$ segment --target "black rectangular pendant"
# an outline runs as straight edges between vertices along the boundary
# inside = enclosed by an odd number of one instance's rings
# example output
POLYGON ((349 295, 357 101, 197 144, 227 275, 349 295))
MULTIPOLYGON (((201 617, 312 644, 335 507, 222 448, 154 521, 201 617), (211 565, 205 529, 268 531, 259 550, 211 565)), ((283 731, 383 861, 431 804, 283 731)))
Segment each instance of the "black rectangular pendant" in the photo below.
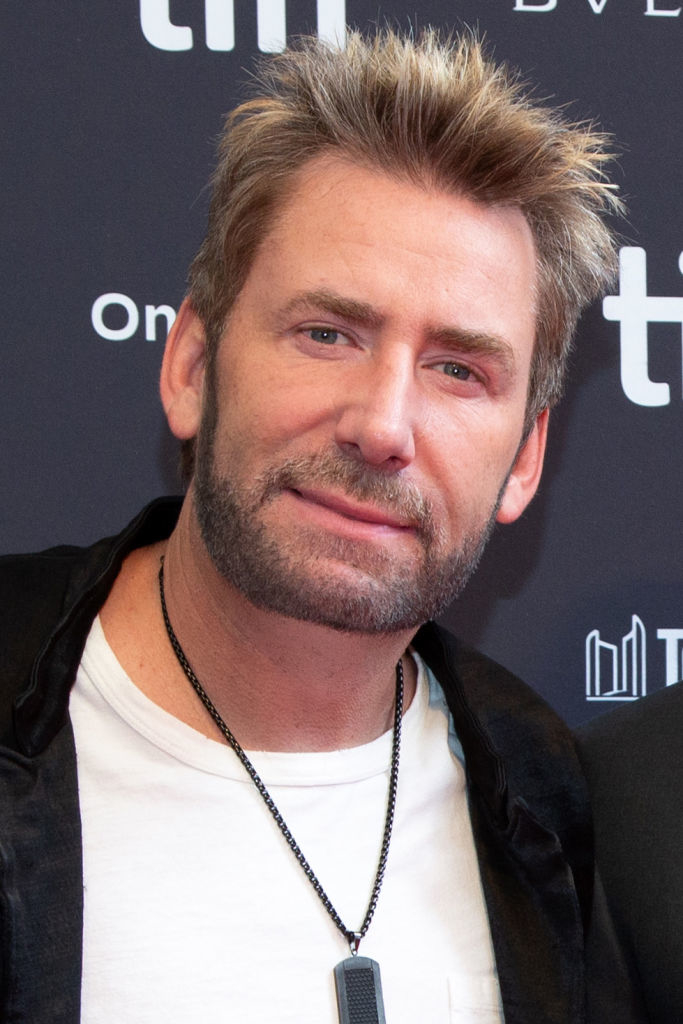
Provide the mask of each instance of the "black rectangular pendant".
POLYGON ((369 958, 357 956, 352 956, 338 964, 334 969, 337 1000, 340 1024, 386 1024, 383 1001, 379 963, 369 958))

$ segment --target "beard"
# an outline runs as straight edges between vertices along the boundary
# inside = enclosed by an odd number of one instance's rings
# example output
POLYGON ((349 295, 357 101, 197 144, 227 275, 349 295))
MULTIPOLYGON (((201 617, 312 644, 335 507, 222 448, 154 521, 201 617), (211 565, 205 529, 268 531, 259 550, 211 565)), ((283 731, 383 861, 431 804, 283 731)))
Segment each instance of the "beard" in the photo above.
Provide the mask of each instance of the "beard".
POLYGON ((339 449, 291 458, 271 467, 247 484, 217 472, 214 455, 215 411, 208 411, 197 441, 193 501, 203 541, 216 571, 257 608, 342 631, 365 634, 384 634, 413 629, 441 613, 458 596, 478 564, 495 522, 504 487, 489 514, 452 549, 446 549, 443 533, 435 523, 432 505, 411 482, 377 469, 339 449), (301 525, 294 537, 278 536, 277 527, 265 523, 261 514, 282 492, 331 485, 359 502, 368 502, 410 524, 418 557, 407 556, 402 544, 398 551, 389 546, 341 537, 301 525), (343 564, 345 570, 335 573, 329 570, 330 560, 343 564))

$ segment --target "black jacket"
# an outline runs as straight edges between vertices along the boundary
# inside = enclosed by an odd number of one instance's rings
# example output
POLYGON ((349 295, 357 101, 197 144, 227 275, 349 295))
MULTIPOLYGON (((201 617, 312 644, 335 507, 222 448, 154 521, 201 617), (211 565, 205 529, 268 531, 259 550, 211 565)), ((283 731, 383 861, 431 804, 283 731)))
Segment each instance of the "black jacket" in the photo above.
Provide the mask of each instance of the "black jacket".
POLYGON ((580 752, 592 794, 594 808, 597 857, 611 910, 633 973, 638 978, 651 1024, 672 1024, 683 1021, 683 739, 683 683, 679 683, 597 719, 579 731, 580 752))
MULTIPOLYGON (((0 559, 0 1020, 5 1024, 75 1024, 79 1019, 82 925, 82 856, 75 751, 68 711, 69 696, 92 621, 105 600, 127 552, 167 536, 176 522, 179 499, 162 499, 147 507, 123 533, 85 549, 61 547, 40 554, 0 559)), ((522 682, 432 623, 421 628, 414 643, 443 686, 465 754, 472 819, 507 1024, 581 1024, 585 1019, 584 935, 592 912, 592 845, 585 788, 567 729, 541 699, 522 682)), ((591 928, 600 1005, 589 1017, 598 1024, 636 1020, 599 926, 591 928)))

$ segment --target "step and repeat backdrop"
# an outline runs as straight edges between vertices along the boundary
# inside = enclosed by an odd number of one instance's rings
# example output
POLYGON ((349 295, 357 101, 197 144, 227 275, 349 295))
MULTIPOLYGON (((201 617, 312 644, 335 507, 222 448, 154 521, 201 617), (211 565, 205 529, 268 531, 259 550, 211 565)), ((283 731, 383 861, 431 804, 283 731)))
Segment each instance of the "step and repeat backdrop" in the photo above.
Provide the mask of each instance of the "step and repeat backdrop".
POLYGON ((386 22, 403 29, 478 27, 496 56, 521 68, 539 96, 566 106, 574 119, 594 119, 619 139, 618 178, 630 215, 621 228, 620 279, 612 294, 589 310, 581 323, 565 402, 553 413, 547 469, 539 495, 520 523, 497 530, 475 579, 445 618, 450 627, 530 682, 573 724, 683 678, 683 557, 680 536, 683 490, 683 8, 671 0, 362 0, 96 0, 0 0, 0 65, 3 69, 0 233, 3 289, 0 425, 3 447, 0 546, 4 551, 30 550, 60 542, 84 543, 118 529, 151 497, 179 490, 176 447, 165 426, 157 394, 157 377, 166 334, 184 294, 186 269, 203 233, 215 138, 225 113, 241 98, 256 54, 281 50, 288 39, 305 31, 342 40, 346 24, 365 30, 386 22))

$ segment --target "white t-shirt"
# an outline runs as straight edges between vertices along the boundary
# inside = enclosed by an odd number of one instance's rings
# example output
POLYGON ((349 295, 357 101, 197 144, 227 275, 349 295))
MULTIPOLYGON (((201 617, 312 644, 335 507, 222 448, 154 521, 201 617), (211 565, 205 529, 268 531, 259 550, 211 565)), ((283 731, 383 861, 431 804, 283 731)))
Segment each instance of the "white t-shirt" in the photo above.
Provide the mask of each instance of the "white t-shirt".
MULTIPOLYGON (((82 1024, 286 1024, 337 1024, 333 967, 350 954, 345 940, 334 925, 235 754, 227 745, 208 739, 148 700, 123 671, 95 620, 69 704, 76 742, 82 822, 85 896, 82 1024)), ((417 694, 404 717, 396 813, 386 873, 375 916, 358 952, 380 963, 386 1017, 389 1024, 499 1023, 503 1020, 490 935, 470 825, 462 763, 448 748, 449 721, 441 690, 419 660, 417 694)), ((392 738, 390 731, 369 744, 331 753, 248 753, 296 839, 346 926, 359 930, 373 885, 384 825, 392 738)))

